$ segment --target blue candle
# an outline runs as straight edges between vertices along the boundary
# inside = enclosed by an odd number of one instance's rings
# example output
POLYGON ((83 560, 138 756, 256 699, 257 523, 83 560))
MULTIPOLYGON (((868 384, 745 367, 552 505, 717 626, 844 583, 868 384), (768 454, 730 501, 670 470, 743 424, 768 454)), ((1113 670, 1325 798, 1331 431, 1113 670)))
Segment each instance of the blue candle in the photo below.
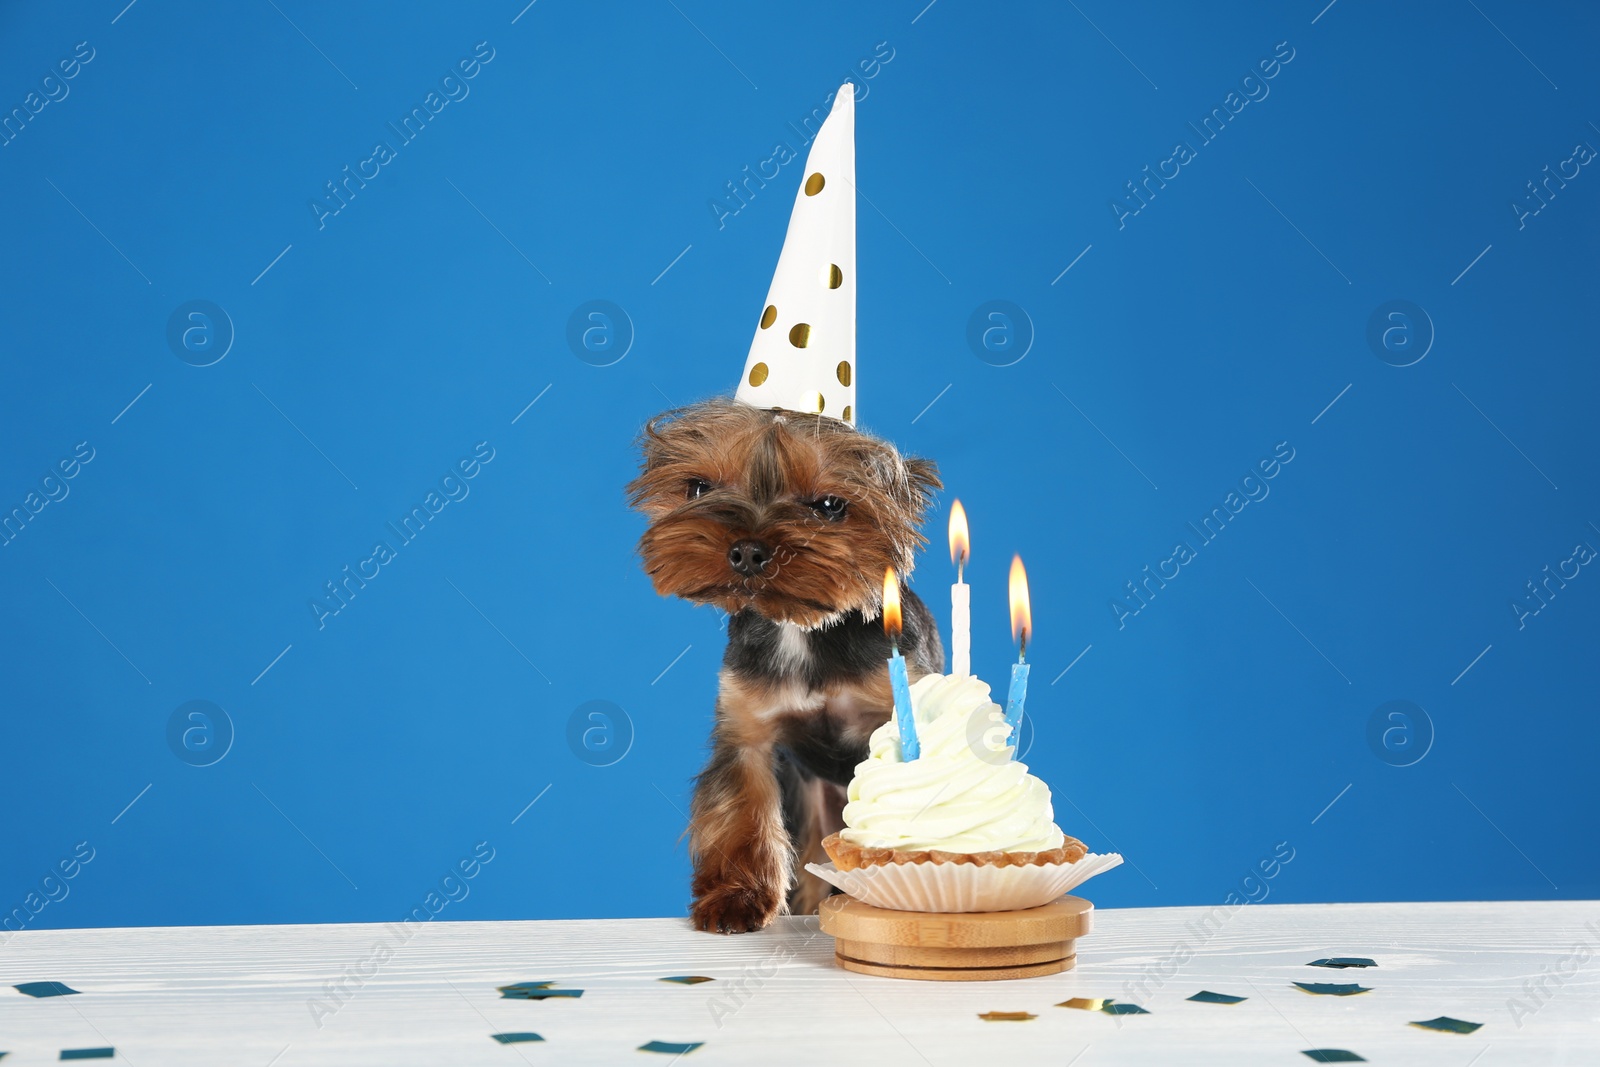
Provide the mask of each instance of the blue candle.
POLYGON ((908 762, 917 758, 920 750, 909 691, 909 685, 905 661, 898 649, 898 638, 903 628, 897 575, 891 566, 886 569, 883 588, 883 625, 891 643, 891 653, 888 663, 895 717, 900 735, 902 760, 908 762))
POLYGON ((900 736, 902 761, 916 760, 920 754, 920 743, 917 735, 909 690, 909 685, 905 660, 896 647, 888 661, 896 718, 900 736))
POLYGON ((1009 740, 1014 755, 1019 739, 1020 722, 1023 716, 1030 665, 1025 662, 1026 649, 1031 633, 1031 608, 1025 571, 1020 556, 1014 556, 1010 571, 1009 586, 1013 638, 1019 641, 1019 658, 1012 668, 1004 720, 1010 728, 1009 740))
POLYGON ((1010 729, 1007 742, 1015 748, 1019 741, 1018 730, 1024 709, 1030 665, 1021 659, 1012 665, 1005 714, 1005 720, 1010 729))

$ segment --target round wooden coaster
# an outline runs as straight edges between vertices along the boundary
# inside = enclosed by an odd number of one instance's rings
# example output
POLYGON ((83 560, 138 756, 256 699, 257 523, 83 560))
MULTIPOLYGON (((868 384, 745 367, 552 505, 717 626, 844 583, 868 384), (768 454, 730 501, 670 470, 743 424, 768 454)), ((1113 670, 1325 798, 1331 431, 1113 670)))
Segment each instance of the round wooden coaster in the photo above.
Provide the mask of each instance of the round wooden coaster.
POLYGON ((1075 949, 1073 940, 1007 947, 953 948, 928 948, 920 946, 887 944, 839 938, 836 942, 836 950, 839 955, 861 962, 900 966, 955 967, 970 967, 977 968, 1006 965, 1029 965, 1057 961, 1073 956, 1075 949))
POLYGON ((853 960, 836 955, 836 961, 842 968, 864 974, 893 978, 935 981, 973 981, 1019 979, 1044 976, 1072 969, 1075 961, 1072 956, 1060 961, 1022 966, 975 969, 967 968, 904 968, 853 960))
POLYGON ((966 981, 1031 977, 1069 970, 1075 965, 1075 939, 1091 931, 1092 903, 1070 895, 1037 908, 1006 912, 970 913, 929 913, 879 909, 843 894, 824 899, 820 909, 821 928, 836 937, 836 960, 845 969, 882 976, 929 980, 966 981))

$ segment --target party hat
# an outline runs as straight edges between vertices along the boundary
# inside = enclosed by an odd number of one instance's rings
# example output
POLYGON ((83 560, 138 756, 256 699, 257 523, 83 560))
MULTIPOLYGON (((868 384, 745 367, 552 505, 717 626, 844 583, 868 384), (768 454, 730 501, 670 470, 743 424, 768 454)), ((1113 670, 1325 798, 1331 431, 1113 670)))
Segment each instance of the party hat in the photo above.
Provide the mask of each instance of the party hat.
POLYGON ((836 92, 832 108, 810 148, 782 250, 735 398, 759 407, 824 414, 854 425, 856 344, 854 87, 848 81, 836 92))

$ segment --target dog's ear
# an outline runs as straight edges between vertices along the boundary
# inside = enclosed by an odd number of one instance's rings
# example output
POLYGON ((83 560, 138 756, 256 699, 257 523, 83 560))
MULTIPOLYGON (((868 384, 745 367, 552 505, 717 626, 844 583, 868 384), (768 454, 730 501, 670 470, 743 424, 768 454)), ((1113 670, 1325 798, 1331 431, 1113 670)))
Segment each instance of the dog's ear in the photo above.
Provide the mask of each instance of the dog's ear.
POLYGON ((929 502, 934 492, 944 487, 935 461, 919 457, 906 457, 908 477, 915 492, 929 502))
POLYGON ((626 487, 628 503, 634 509, 645 510, 645 504, 659 488, 651 475, 669 459, 669 450, 662 430, 671 420, 675 412, 668 412, 650 419, 641 430, 635 441, 635 447, 639 457, 639 473, 626 487))
POLYGON ((914 515, 919 524, 927 508, 931 503, 935 492, 943 487, 936 463, 928 459, 917 457, 906 457, 905 464, 910 505, 909 509, 914 515))
POLYGON ((933 500, 934 491, 944 489, 944 482, 939 481, 939 467, 933 461, 912 456, 901 456, 894 446, 886 442, 880 444, 867 462, 877 477, 878 486, 888 495, 900 520, 913 535, 922 522, 922 518, 933 500))
POLYGON ((880 531, 887 536, 897 561, 896 566, 902 576, 909 575, 915 565, 915 552, 928 541, 920 530, 935 491, 943 486, 934 461, 916 457, 902 457, 893 446, 885 442, 879 444, 868 465, 875 475, 885 509, 878 513, 880 531))
POLYGON ((667 446, 663 430, 671 423, 676 412, 666 412, 655 416, 645 423, 635 440, 635 446, 639 455, 641 473, 647 473, 666 459, 667 446))
POLYGON ((874 442, 872 452, 865 458, 867 467, 873 471, 878 485, 892 503, 904 525, 913 531, 919 526, 936 490, 943 487, 936 465, 932 460, 915 457, 904 457, 888 442, 874 442))

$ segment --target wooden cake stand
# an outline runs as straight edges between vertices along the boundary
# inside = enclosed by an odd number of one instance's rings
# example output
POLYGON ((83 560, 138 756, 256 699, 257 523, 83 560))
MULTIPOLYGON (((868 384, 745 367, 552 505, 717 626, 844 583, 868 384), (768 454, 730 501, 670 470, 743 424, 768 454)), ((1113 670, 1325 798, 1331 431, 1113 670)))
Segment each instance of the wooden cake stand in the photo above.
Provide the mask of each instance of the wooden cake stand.
POLYGON ((842 893, 825 898, 819 909, 822 930, 836 937, 836 962, 846 970, 886 977, 949 981, 997 980, 1041 976, 1069 970, 1075 966, 1075 939, 1091 932, 1092 903, 1069 894, 1040 907, 1017 911, 969 913, 932 913, 880 909, 842 893))

